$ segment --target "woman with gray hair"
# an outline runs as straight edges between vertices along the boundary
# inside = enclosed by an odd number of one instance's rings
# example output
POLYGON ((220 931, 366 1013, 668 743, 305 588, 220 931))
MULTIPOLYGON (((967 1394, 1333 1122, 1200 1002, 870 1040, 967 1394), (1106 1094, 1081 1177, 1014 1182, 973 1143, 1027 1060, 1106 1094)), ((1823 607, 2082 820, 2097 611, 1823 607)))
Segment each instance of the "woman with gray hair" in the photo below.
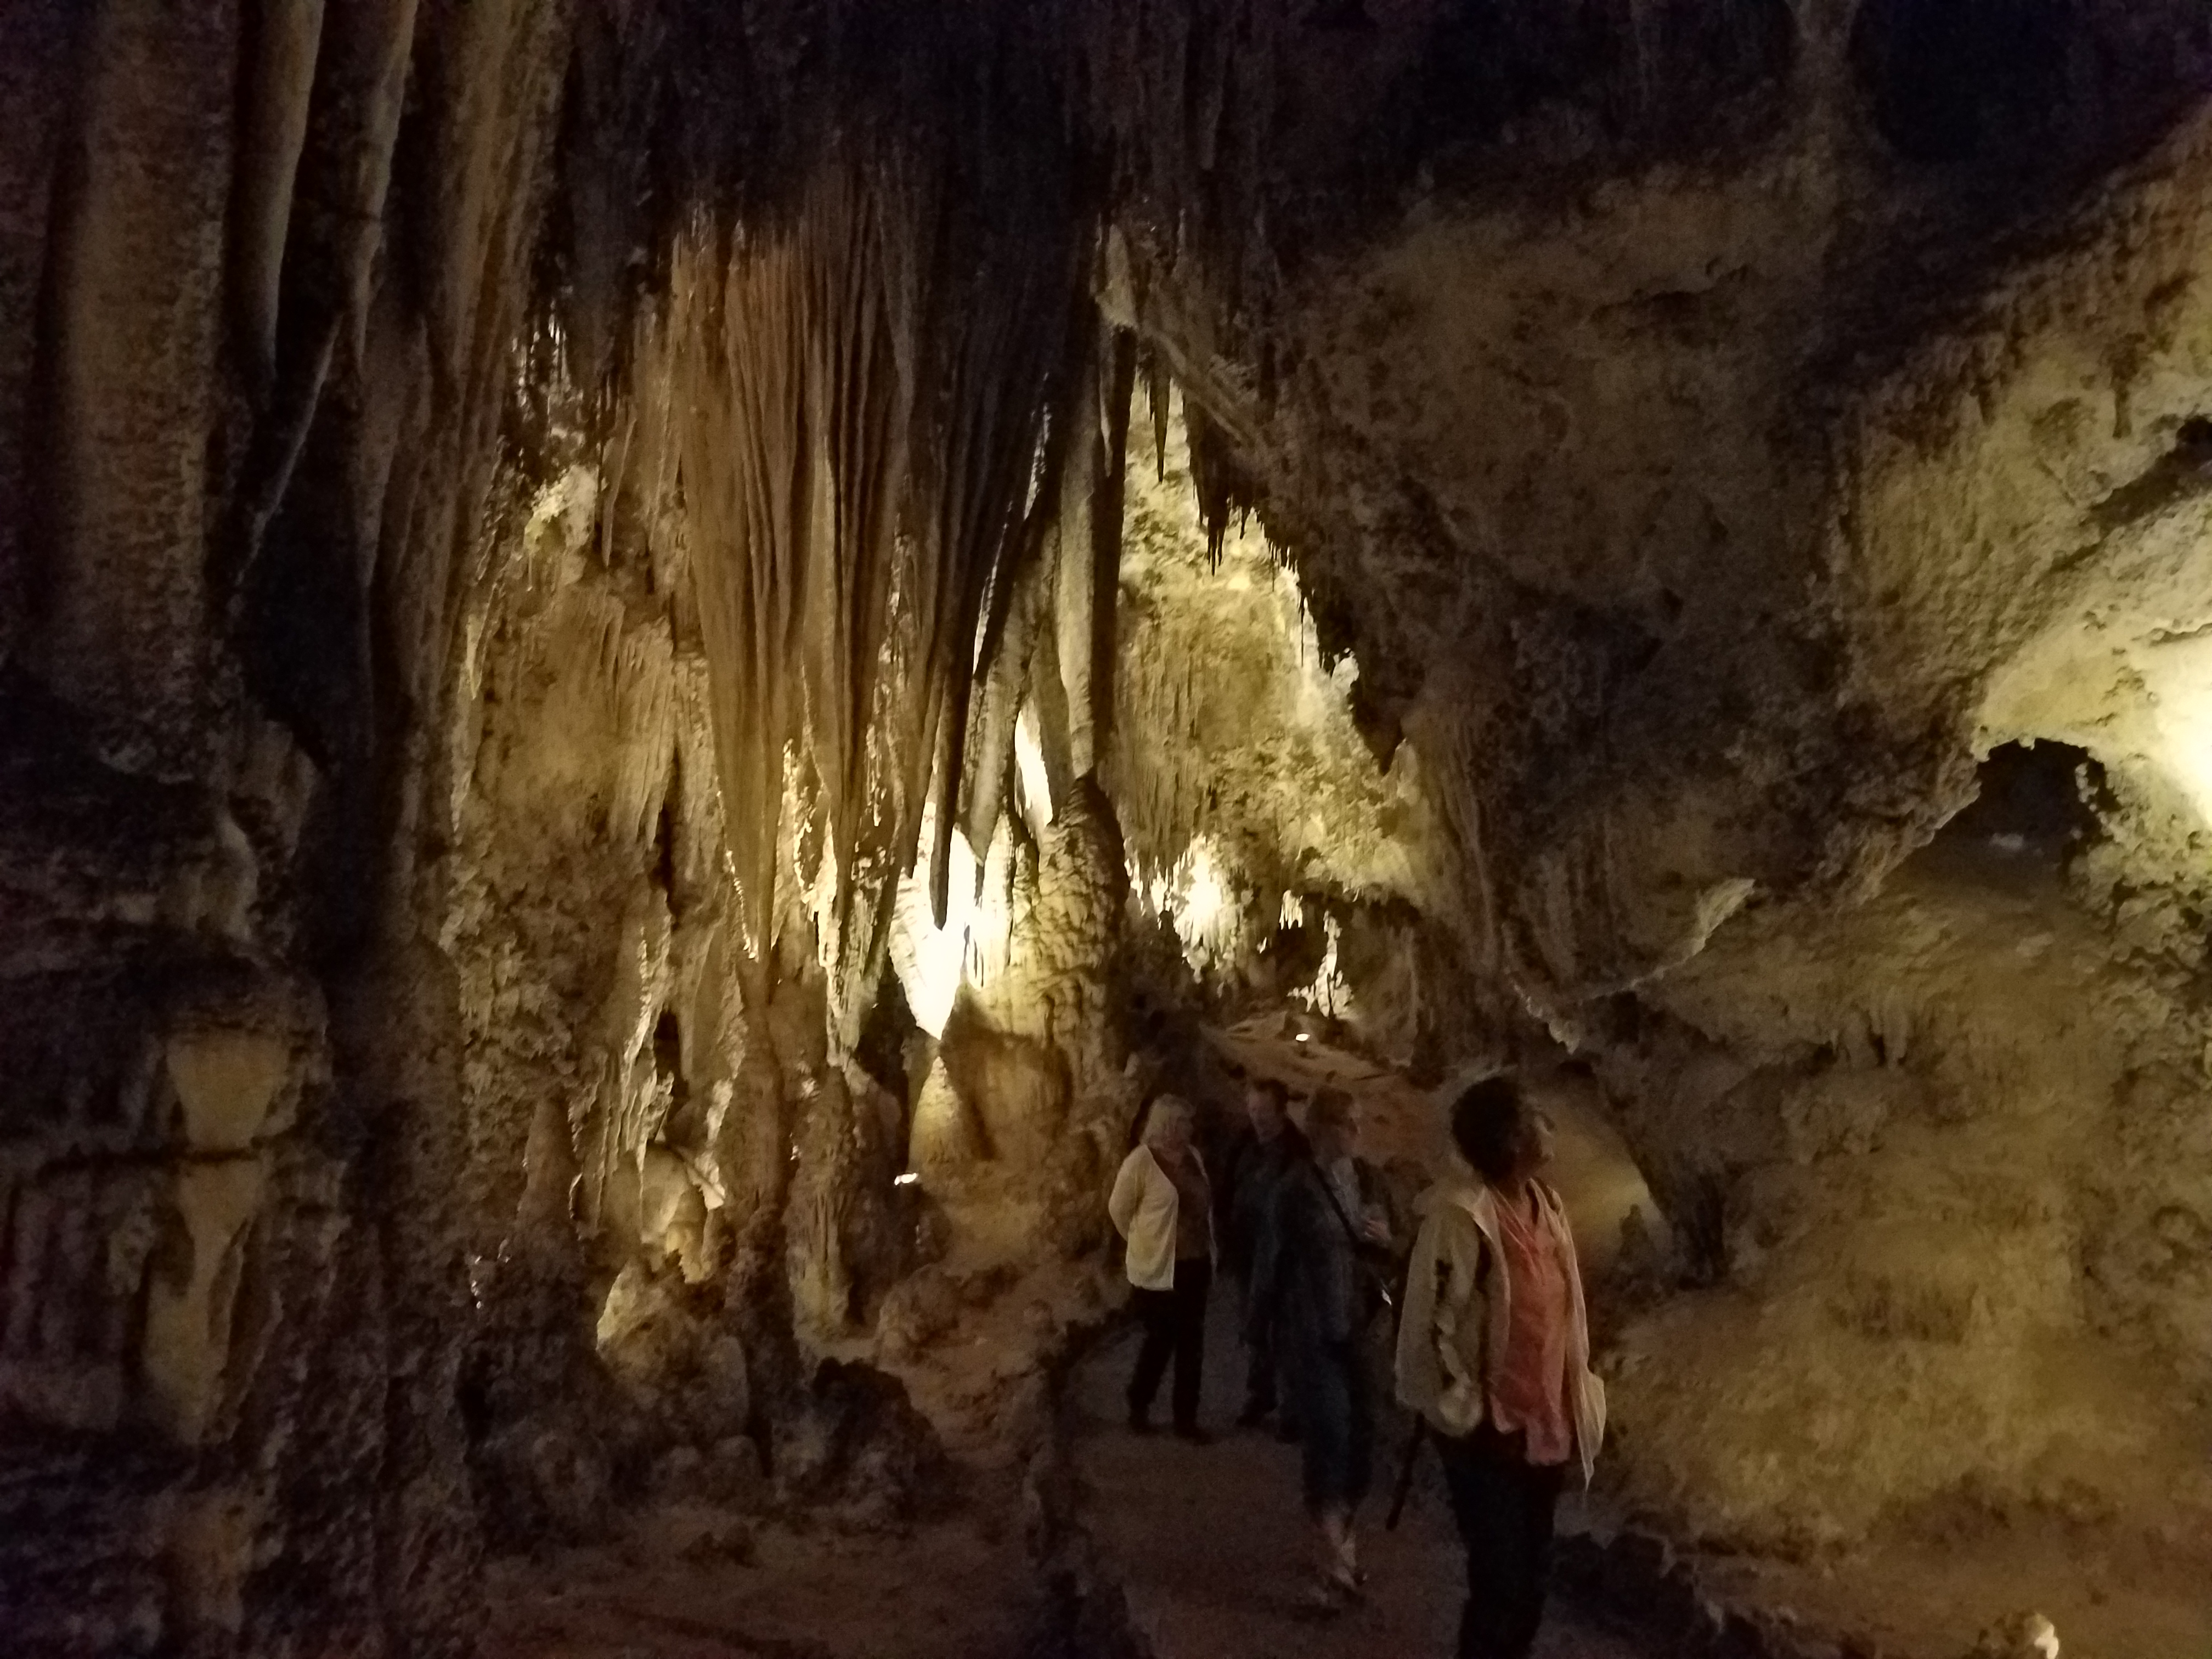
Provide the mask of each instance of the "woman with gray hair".
POLYGON ((1127 1243, 1126 1267, 1144 1335, 1127 1392, 1128 1420, 1133 1431, 1149 1432, 1151 1405, 1171 1358, 1174 1363, 1172 1410, 1175 1433, 1200 1444, 1207 1437, 1198 1425, 1206 1307, 1212 1272, 1213 1239, 1211 1187, 1193 1139, 1195 1117, 1188 1102, 1165 1094, 1152 1102, 1142 1140, 1121 1164, 1108 1204, 1110 1218, 1127 1243))

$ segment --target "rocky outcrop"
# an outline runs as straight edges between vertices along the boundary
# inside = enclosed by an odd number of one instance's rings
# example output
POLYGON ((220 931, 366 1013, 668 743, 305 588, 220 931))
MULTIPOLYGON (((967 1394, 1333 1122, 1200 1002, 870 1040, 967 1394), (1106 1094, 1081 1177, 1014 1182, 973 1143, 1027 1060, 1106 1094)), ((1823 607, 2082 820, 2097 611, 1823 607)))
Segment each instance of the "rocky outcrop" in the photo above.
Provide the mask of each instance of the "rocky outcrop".
MULTIPOLYGON (((1702 1218, 1709 1287, 1679 1296, 1631 1323, 1618 1354, 1625 1491, 1680 1536, 1802 1559, 1939 1523, 1959 1550, 2052 1528, 2090 1528, 2129 1561, 2105 1569, 2103 1591, 2170 1595, 2192 1575, 2211 1493, 2181 1472, 2203 1427, 2205 1358, 2191 1322, 2203 1291, 2188 1239, 2204 1195, 2191 1176, 2203 1120, 2197 1048, 2157 969, 2126 959, 2091 913, 2067 900, 2029 852, 1948 837, 1859 912, 1829 921, 1768 911, 1729 924, 1701 957, 1645 994, 1653 1012, 1608 1071, 1632 1140, 1680 1215, 1702 1218)), ((2101 1650, 2148 1639, 2096 1632, 2117 1616, 2047 1579, 2075 1631, 2101 1650)))
POLYGON ((1009 1287, 1099 1244, 1096 1195, 1140 1103, 1124 992, 1304 1000, 1381 1052, 1432 1066, 1564 1040, 1589 1054, 1678 1239, 1689 1293, 1622 1311, 1623 1493, 1686 1537, 1820 1556, 1956 1512, 2060 1514, 2172 1553, 2204 1497, 2139 1491, 2114 1471, 2184 1443, 2204 1404, 2202 1142, 2207 412, 2212 42, 2188 0, 1587 5, 998 0, 963 8, 415 0, 0 4, 0 593, 1 1589, 27 1651, 460 1652, 480 1541, 590 1532, 632 1492, 937 1479, 903 1395, 824 1354, 921 1350, 969 1319, 1039 1352, 1059 1311, 1009 1287), (1924 861, 1992 749, 2063 742, 2077 824, 2039 886, 1924 861))

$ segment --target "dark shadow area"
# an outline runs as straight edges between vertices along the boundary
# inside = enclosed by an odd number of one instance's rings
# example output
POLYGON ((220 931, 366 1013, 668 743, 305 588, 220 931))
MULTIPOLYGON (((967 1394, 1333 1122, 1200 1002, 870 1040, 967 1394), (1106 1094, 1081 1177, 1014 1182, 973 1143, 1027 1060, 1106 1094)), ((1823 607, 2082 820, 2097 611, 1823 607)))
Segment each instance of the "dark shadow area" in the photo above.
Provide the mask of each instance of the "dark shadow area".
POLYGON ((1943 876, 2002 887, 2039 886, 2061 879, 2081 850, 2104 836, 2099 804, 2107 799, 2103 767, 2088 752, 2075 745, 2047 739, 2005 744, 1993 750, 1978 769, 1978 793, 1974 799, 1948 821, 1915 861, 1922 870, 1943 876))
POLYGON ((2197 0, 2135 0, 2119 6, 2091 0, 1867 0, 1854 21, 1850 46, 1851 67, 1875 128, 1895 153, 1911 162, 1940 165, 1978 164, 2050 173, 2114 159, 2148 143, 2212 80, 2212 14, 2197 0))
POLYGON ((2000 850, 2058 863, 2102 833, 2095 803, 2105 789, 2103 766, 2083 749, 2051 739, 2039 742, 2008 744, 1992 751, 1979 769, 1978 798, 1947 823, 1941 836, 1954 841, 1985 843, 2000 850))

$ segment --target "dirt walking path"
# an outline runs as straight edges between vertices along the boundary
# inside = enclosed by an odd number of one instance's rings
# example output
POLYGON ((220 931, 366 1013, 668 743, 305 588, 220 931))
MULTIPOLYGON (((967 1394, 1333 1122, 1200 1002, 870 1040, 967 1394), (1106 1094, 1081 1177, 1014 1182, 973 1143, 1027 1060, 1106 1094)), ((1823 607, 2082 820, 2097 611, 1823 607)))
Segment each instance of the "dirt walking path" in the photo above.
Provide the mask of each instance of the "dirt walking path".
POLYGON ((488 1572, 483 1659, 1012 1659, 1020 1652, 1029 1568, 1017 1530, 993 1526, 988 1513, 969 1512, 901 1532, 847 1534, 825 1527, 672 1511, 640 1517, 626 1539, 611 1546, 558 1551, 538 1560, 510 1558, 494 1562, 488 1572))
MULTIPOLYGON (((1103 1345, 1080 1370, 1076 1384, 1076 1459, 1091 1492, 1085 1518, 1109 1566, 1122 1577, 1135 1619, 1161 1659, 1445 1659, 1452 1652, 1463 1583, 1463 1559, 1437 1482, 1419 1482, 1400 1530, 1389 1534, 1380 1524, 1402 1445, 1392 1433, 1378 1449, 1377 1490, 1362 1518, 1362 1555, 1370 1577, 1366 1605, 1327 1624, 1301 1618, 1297 1606, 1309 1545, 1298 1495, 1298 1451, 1265 1433, 1224 1431, 1211 1446, 1189 1446, 1163 1432, 1140 1437, 1127 1431, 1123 1394, 1136 1339, 1131 1331, 1103 1345)), ((1243 1376, 1228 1302, 1218 1296, 1210 1313, 1204 1424, 1225 1431, 1243 1376)), ((1555 1602, 1536 1659, 1641 1659, 1639 1650, 1581 1621, 1555 1602)))

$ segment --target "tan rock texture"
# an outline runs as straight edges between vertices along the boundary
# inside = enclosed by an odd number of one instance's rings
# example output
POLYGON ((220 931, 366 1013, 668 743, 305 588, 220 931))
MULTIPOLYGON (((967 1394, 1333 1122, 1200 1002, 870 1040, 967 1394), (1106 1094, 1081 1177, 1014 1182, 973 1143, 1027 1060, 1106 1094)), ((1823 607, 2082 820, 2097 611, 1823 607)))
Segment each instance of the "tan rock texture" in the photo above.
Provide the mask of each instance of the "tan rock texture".
POLYGON ((1620 1308, 1618 1498, 1691 1540, 1832 1566, 1901 1540, 2093 1534, 2125 1558, 2098 1641, 2202 1565, 2203 1413, 2212 1407, 2204 993, 2212 675, 2201 660, 2212 506, 2212 24, 2197 2, 991 0, 957 7, 684 0, 0 0, 0 1601, 26 1653, 463 1654, 482 1547, 594 1537, 625 1503, 744 1492, 898 1522, 946 1489, 934 1432, 884 1365, 1033 1434, 1042 1365, 1068 1320, 1097 1314, 1098 1197, 1174 1030, 1294 998, 1351 1042, 1424 1070, 1577 1048, 1665 1216, 1620 1308), (915 1367, 975 1331, 995 1358, 960 1378, 915 1367))

